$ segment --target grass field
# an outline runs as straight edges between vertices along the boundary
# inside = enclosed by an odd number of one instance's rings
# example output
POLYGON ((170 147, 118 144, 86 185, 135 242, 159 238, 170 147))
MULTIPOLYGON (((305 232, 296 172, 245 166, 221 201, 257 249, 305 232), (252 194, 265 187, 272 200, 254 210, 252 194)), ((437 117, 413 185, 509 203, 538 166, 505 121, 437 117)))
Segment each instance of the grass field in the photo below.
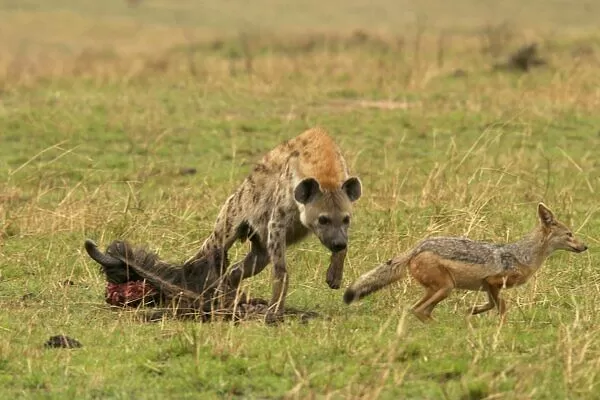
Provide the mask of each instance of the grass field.
MULTIPOLYGON (((600 391, 600 275, 596 266, 600 180, 600 31, 594 28, 600 7, 593 1, 486 2, 462 0, 449 7, 444 1, 405 2, 306 2, 242 1, 207 2, 147 0, 133 7, 119 1, 16 1, 0 0, 0 235, 0 394, 2 398, 363 398, 521 399, 598 398, 600 391), (203 324, 166 319, 158 323, 141 323, 137 311, 112 311, 104 302, 104 278, 82 249, 86 237, 104 246, 117 237, 147 245, 168 260, 185 260, 210 232, 220 206, 265 151, 316 124, 327 128, 342 148, 353 172, 362 178, 364 193, 356 207, 343 286, 387 258, 402 252, 427 235, 448 234, 503 242, 517 239, 536 224, 535 205, 542 200, 590 246, 588 253, 556 253, 527 285, 503 292, 510 310, 503 325, 495 312, 467 318, 466 308, 485 299, 482 293, 456 292, 435 310, 436 322, 425 326, 406 311, 421 295, 421 288, 409 279, 348 307, 342 302, 342 292, 329 289, 324 281, 329 254, 313 237, 287 252, 291 282, 287 305, 319 312, 322 316, 305 324, 291 318, 275 328, 257 321, 203 324), (548 65, 525 73, 493 70, 493 65, 530 41, 536 41, 548 65), (56 333, 74 337, 84 345, 79 349, 44 349, 43 342, 56 333), (180 169, 194 167, 198 174, 182 175, 180 169)), ((252 296, 269 297, 270 268, 244 284, 252 296)), ((230 258, 239 260, 248 247, 236 244, 230 258)))

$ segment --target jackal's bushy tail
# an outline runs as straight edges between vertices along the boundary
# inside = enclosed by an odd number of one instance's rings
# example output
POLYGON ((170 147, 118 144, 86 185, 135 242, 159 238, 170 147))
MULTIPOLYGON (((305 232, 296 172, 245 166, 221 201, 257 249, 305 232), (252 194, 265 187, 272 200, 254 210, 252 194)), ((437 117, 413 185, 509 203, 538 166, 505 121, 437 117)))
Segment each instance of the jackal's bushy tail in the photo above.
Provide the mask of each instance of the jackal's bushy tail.
POLYGON ((405 276, 406 266, 412 256, 412 253, 407 253, 391 259, 361 276, 347 288, 344 294, 344 302, 348 304, 356 300, 358 300, 384 287, 401 279, 405 276))

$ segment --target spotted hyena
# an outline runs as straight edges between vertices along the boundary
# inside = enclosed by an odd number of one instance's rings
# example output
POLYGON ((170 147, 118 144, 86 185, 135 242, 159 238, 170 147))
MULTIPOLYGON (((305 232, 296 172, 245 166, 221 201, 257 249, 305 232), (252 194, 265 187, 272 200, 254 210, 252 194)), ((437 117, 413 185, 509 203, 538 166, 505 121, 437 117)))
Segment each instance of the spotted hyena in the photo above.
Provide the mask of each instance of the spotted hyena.
POLYGON ((285 257, 286 247, 303 239, 312 231, 332 253, 330 265, 327 272, 326 281, 330 287, 336 289, 340 287, 347 248, 352 205, 361 195, 361 183, 358 178, 350 175, 345 161, 338 147, 324 129, 315 128, 306 131, 298 136, 281 144, 266 154, 235 192, 227 199, 218 216, 213 231, 205 241, 196 257, 218 249, 228 250, 236 240, 250 239, 251 249, 243 260, 233 265, 226 276, 230 284, 237 288, 241 280, 259 273, 272 261, 274 268, 271 299, 267 322, 272 322, 281 318, 289 280, 285 257))

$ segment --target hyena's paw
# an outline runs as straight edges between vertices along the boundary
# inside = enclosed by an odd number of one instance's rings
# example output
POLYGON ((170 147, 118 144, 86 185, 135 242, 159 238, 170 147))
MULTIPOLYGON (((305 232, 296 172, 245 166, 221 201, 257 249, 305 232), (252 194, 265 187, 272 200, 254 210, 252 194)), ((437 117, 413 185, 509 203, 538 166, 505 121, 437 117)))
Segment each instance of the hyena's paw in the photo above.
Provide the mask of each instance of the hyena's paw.
POLYGON ((343 271, 336 265, 333 262, 327 270, 326 278, 326 282, 331 289, 338 289, 341 287, 343 271))
POLYGON ((239 268, 233 270, 227 275, 226 280, 228 284, 231 288, 238 288, 241 282, 242 278, 242 272, 239 268))
POLYGON ((283 313, 281 313, 273 311, 268 311, 265 316, 265 323, 268 325, 277 325, 283 322, 284 318, 283 313))

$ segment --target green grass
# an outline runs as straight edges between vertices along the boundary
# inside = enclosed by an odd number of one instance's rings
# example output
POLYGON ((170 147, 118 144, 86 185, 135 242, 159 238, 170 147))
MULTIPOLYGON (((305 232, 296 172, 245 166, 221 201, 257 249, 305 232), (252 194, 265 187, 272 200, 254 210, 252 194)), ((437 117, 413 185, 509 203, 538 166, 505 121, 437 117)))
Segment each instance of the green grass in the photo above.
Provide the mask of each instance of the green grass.
MULTIPOLYGON (((577 8, 554 3, 538 15, 524 7, 523 20, 499 13, 490 21, 478 8, 470 8, 479 19, 453 23, 458 33, 445 38, 441 59, 438 33, 384 33, 368 28, 372 14, 348 17, 350 7, 325 28, 315 3, 306 1, 298 20, 278 9, 268 10, 283 19, 265 19, 264 29, 289 33, 237 34, 246 28, 227 10, 219 18, 229 18, 222 28, 208 24, 190 2, 180 2, 193 37, 182 36, 183 28, 156 10, 166 7, 163 1, 148 1, 133 9, 112 1, 101 12, 85 2, 58 1, 34 10, 15 11, 10 2, 0 2, 0 10, 11 22, 3 27, 31 45, 20 52, 6 39, 0 49, 0 394, 4 398, 451 398, 593 398, 600 389, 600 331, 597 327, 600 279, 597 268, 600 125, 599 31, 573 33, 569 20, 577 8), (287 257, 292 280, 287 305, 319 312, 322 316, 305 324, 290 318, 276 328, 257 322, 200 324, 169 319, 156 323, 141 323, 137 311, 112 311, 104 302, 104 278, 83 250, 84 238, 93 238, 103 247, 116 237, 147 244, 166 259, 181 261, 193 254, 210 230, 221 205, 265 151, 316 124, 327 128, 341 146, 353 172, 361 177, 365 196, 356 204, 344 285, 387 258, 407 250, 425 235, 448 234, 502 242, 516 239, 536 224, 535 205, 544 200, 591 248, 586 254, 556 253, 527 285, 502 292, 509 304, 507 320, 502 326, 496 313, 466 318, 466 308, 485 299, 481 293, 456 292, 435 310, 436 323, 424 325, 406 311, 421 296, 421 288, 409 279, 348 307, 342 302, 342 292, 329 289, 324 281, 329 254, 313 237, 289 250, 287 257), (525 74, 491 71, 491 65, 529 38, 537 38, 550 66, 525 74), (81 341, 81 349, 44 349, 43 344, 50 336, 63 333, 81 341), (196 175, 179 175, 182 167, 197 167, 196 175), (452 76, 455 69, 466 70, 467 77, 452 76), (488 21, 495 29, 481 36, 488 21)), ((270 294, 270 269, 244 283, 250 294, 265 298, 270 294)), ((427 1, 424 9, 432 28, 445 28, 451 16, 427 1)), ((237 244, 231 251, 232 260, 241 259, 248 247, 237 244)))

